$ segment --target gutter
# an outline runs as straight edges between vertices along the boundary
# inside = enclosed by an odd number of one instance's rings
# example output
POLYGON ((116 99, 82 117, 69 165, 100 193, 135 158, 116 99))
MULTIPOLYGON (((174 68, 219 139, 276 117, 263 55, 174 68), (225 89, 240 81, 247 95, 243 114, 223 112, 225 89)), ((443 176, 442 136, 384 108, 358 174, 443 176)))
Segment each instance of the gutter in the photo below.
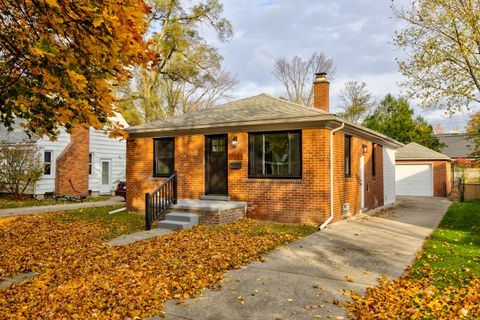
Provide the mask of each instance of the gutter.
POLYGON ((344 128, 345 124, 343 121, 340 126, 330 131, 330 214, 328 218, 324 223, 320 225, 318 229, 322 230, 333 220, 334 216, 334 188, 333 177, 334 179, 333 170, 333 135, 335 132, 340 130, 344 128))

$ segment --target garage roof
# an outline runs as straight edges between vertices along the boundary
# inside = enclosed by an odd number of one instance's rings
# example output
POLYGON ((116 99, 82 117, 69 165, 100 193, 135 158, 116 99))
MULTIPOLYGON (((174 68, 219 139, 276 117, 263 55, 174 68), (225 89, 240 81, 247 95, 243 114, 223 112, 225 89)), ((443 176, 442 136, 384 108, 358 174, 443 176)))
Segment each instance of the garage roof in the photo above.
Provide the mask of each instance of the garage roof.
POLYGON ((396 160, 444 160, 451 161, 452 159, 444 154, 440 153, 418 144, 414 142, 408 144, 401 148, 397 149, 396 156, 396 160))

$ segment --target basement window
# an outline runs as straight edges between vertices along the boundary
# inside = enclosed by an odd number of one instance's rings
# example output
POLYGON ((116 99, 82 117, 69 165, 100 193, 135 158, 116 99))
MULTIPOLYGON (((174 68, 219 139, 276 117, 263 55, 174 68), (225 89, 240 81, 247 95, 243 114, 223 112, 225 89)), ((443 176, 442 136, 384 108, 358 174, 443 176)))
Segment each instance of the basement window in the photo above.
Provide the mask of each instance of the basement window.
POLYGON ((154 140, 154 177, 167 177, 171 176, 174 172, 174 138, 159 138, 154 140))
POLYGON ((249 134, 249 178, 301 178, 301 131, 282 131, 284 132, 252 133, 249 134))

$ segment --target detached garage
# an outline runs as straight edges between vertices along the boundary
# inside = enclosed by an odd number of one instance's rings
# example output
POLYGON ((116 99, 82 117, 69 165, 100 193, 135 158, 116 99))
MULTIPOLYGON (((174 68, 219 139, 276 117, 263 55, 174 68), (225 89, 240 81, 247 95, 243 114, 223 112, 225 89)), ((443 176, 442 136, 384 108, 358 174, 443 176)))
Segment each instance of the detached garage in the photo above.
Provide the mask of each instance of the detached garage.
POLYGON ((411 143, 397 150, 395 166, 395 183, 396 195, 426 196, 445 197, 449 195, 451 191, 451 159, 447 156, 415 143, 411 143))

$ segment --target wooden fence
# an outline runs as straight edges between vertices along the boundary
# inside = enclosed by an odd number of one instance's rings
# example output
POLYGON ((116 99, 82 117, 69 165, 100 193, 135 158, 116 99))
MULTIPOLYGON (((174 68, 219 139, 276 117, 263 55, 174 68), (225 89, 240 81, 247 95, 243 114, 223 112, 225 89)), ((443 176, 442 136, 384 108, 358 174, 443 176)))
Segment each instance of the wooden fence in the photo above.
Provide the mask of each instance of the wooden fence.
POLYGON ((465 200, 480 200, 480 184, 469 184, 465 183, 464 186, 465 193, 464 194, 465 200))
POLYGON ((468 184, 480 184, 480 168, 463 168, 455 167, 453 175, 453 180, 456 182, 457 179, 461 177, 463 178, 465 183, 468 184))

